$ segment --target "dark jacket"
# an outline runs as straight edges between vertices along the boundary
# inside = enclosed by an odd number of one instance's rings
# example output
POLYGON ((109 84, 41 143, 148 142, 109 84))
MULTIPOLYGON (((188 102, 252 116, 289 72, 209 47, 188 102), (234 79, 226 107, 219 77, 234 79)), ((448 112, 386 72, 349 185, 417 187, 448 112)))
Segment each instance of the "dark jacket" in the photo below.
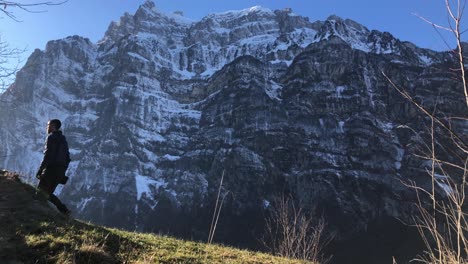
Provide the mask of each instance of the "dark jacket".
POLYGON ((45 144, 44 156, 40 167, 40 171, 49 167, 63 167, 68 168, 70 161, 70 157, 68 145, 65 136, 63 136, 61 131, 54 131, 48 135, 45 144))

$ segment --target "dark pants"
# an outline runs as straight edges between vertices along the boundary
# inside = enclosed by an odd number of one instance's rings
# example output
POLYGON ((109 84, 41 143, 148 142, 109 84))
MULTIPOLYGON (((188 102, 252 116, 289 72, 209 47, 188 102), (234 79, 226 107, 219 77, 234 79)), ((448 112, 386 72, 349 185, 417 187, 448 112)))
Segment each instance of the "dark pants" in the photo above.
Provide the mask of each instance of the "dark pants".
POLYGON ((64 167, 47 167, 44 172, 39 182, 38 188, 42 192, 47 196, 48 200, 54 204, 60 212, 64 213, 68 213, 68 208, 61 202, 57 196, 53 194, 55 190, 58 185, 60 180, 65 174, 66 168, 64 167))

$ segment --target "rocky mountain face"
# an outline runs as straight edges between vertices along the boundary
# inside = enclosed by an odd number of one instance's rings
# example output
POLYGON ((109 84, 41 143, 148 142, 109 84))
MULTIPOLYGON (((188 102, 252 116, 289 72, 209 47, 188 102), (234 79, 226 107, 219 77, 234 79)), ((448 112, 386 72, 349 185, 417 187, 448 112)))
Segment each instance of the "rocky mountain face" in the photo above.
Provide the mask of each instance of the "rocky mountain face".
MULTIPOLYGON (((424 104, 454 116, 464 116, 462 91, 448 69, 455 67, 456 59, 448 52, 434 52, 397 39, 389 33, 371 30, 353 21, 331 16, 325 21, 312 22, 288 9, 274 11, 260 7, 209 15, 196 22, 177 14, 162 14, 152 1, 146 1, 134 15, 126 14, 117 22, 112 22, 103 39, 97 43, 75 36, 49 42, 45 50, 35 50, 12 86, 1 96, 0 119, 1 166, 33 176, 41 160, 47 120, 55 117, 62 120, 73 160, 68 172, 71 179, 61 192, 61 196, 71 207, 76 217, 100 224, 142 231, 160 231, 198 239, 206 239, 220 182, 223 175, 221 197, 225 197, 215 240, 245 246, 253 246, 262 232, 265 215, 279 196, 291 195, 301 208, 315 216, 324 215, 330 230, 337 231, 336 242, 332 247, 339 263, 340 253, 366 261, 373 257, 368 247, 375 249, 375 255, 404 255, 407 228, 395 219, 410 220, 415 212, 415 193, 402 184, 402 180, 414 180, 423 185, 429 183, 425 173, 430 163, 413 155, 427 135, 423 116, 393 88, 382 72, 424 104), (351 247, 356 240, 369 246, 351 247), (422 133, 416 135, 404 125, 422 133)), ((466 133, 468 124, 460 121, 458 129, 466 133)))

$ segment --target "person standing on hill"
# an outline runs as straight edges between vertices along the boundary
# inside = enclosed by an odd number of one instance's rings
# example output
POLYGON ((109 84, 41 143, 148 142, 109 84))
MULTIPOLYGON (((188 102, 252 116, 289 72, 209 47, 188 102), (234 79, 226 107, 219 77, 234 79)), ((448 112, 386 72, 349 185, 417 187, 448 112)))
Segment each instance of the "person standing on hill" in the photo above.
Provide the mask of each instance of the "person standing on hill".
POLYGON ((46 196, 49 201, 53 203, 62 214, 68 215, 72 212, 64 205, 54 193, 55 190, 58 184, 65 184, 68 178, 65 173, 71 160, 70 159, 68 144, 65 137, 60 129, 62 123, 57 119, 52 119, 47 124, 47 133, 48 135, 45 144, 44 156, 39 169, 36 175, 36 177, 40 180, 38 186, 38 191, 46 196))

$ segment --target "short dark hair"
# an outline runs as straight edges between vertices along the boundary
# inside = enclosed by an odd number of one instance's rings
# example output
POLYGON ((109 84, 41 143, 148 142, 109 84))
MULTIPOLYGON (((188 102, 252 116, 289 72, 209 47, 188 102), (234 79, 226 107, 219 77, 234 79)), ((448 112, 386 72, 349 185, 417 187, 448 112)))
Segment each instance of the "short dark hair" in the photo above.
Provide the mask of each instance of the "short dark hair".
POLYGON ((55 129, 58 129, 56 130, 60 129, 61 125, 61 121, 58 119, 53 119, 48 122, 53 125, 54 125, 55 129))

